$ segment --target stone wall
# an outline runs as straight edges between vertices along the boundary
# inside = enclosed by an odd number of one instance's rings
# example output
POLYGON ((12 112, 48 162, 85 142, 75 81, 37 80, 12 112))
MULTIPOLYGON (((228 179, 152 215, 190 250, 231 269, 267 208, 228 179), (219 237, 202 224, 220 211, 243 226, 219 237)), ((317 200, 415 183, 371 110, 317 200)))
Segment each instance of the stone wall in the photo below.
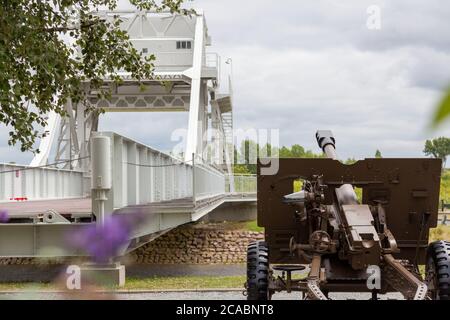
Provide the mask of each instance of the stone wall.
MULTIPOLYGON (((257 240, 263 240, 264 236, 263 232, 248 231, 243 227, 246 223, 198 223, 196 224, 189 224, 175 229, 166 233, 155 240, 139 248, 123 258, 123 263, 166 264, 221 264, 242 263, 246 262, 246 251, 248 243, 257 240)), ((56 258, 52 259, 26 258, 0 258, 0 265, 46 265, 73 264, 75 260, 78 264, 87 259, 73 259, 56 258)))
POLYGON ((184 226, 171 231, 131 253, 127 260, 136 263, 159 264, 219 264, 242 263, 246 262, 246 252, 248 243, 257 240, 264 240, 264 233, 239 229, 235 227, 230 228, 229 224, 197 224, 184 226))

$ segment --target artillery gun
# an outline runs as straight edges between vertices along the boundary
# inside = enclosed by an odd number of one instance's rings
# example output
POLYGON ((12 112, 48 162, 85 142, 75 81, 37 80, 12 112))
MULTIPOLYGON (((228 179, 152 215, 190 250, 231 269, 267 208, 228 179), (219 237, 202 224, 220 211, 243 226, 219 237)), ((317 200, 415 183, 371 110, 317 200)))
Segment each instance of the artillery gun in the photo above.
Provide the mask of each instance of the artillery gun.
POLYGON ((329 292, 371 292, 374 300, 379 293, 400 292, 407 299, 421 300, 430 299, 450 300, 450 241, 438 241, 428 244, 429 229, 436 227, 439 198, 441 159, 419 159, 379 158, 362 160, 350 165, 346 165, 337 160, 334 137, 331 132, 323 130, 316 133, 317 142, 328 158, 300 159, 279 159, 279 169, 276 175, 262 175, 261 170, 271 159, 260 159, 258 166, 258 225, 265 228, 265 240, 252 243, 248 246, 246 291, 249 300, 269 300, 274 293, 282 291, 302 291, 304 299, 327 300, 329 292), (425 276, 420 275, 419 265, 426 265, 425 276), (363 192, 360 200, 354 189, 358 188, 363 192), (301 185, 301 191, 294 190, 294 185, 301 185), (303 276, 296 276, 298 271, 302 271, 303 276))

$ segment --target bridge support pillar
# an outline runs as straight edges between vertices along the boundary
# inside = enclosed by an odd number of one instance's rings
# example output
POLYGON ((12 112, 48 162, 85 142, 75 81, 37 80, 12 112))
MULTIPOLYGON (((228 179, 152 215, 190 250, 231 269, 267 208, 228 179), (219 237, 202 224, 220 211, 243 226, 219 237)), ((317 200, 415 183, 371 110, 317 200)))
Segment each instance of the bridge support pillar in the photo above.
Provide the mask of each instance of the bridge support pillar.
POLYGON ((88 286, 94 285, 95 286, 99 285, 106 286, 114 286, 123 287, 125 284, 125 266, 119 263, 103 264, 93 264, 86 264, 81 267, 81 284, 82 288, 88 286))

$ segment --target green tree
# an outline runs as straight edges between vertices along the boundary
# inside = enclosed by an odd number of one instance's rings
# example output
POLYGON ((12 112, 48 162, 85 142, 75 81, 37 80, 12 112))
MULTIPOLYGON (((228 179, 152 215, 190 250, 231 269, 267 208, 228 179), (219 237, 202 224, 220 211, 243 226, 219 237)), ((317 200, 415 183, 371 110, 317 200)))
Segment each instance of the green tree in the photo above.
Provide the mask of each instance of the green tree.
POLYGON ((296 158, 301 158, 305 156, 305 149, 301 146, 297 144, 295 144, 291 146, 291 157, 296 158))
MULTIPOLYGON (((12 145, 20 143, 22 151, 32 150, 34 141, 40 136, 36 128, 46 124, 46 114, 50 111, 54 111, 61 115, 65 115, 64 105, 69 98, 76 103, 85 101, 82 83, 88 81, 91 89, 99 92, 99 97, 109 97, 109 91, 102 88, 104 78, 108 77, 116 84, 122 81, 116 70, 123 70, 130 73, 131 77, 139 81, 152 77, 154 55, 145 56, 134 48, 127 33, 120 28, 121 21, 118 16, 106 19, 94 13, 100 9, 107 8, 114 11, 119 0, 0 0, 0 123, 12 127, 8 143, 12 145)), ((179 12, 187 14, 181 7, 183 0, 129 0, 138 10, 149 10, 179 12)))
POLYGON ((377 149, 375 153, 375 158, 382 158, 382 154, 381 154, 380 150, 377 149))
POLYGON ((240 151, 235 148, 234 150, 235 164, 233 170, 236 173, 250 173, 255 174, 257 170, 256 159, 258 157, 263 157, 267 156, 271 157, 290 158, 324 158, 324 153, 316 154, 310 150, 306 150, 301 145, 295 144, 290 147, 283 146, 280 148, 274 147, 267 143, 261 148, 259 144, 252 140, 247 139, 241 142, 240 151))
POLYGON ((280 155, 279 156, 280 151, 279 148, 275 147, 273 147, 270 143, 266 143, 265 145, 259 148, 258 153, 258 157, 279 157, 280 155))
POLYGON ((280 148, 279 153, 280 158, 289 158, 293 157, 291 155, 291 150, 288 148, 284 146, 280 148))
POLYGON ((440 137, 430 140, 426 140, 423 152, 425 153, 425 155, 431 156, 435 158, 439 158, 442 159, 443 164, 443 168, 445 165, 447 157, 450 153, 450 138, 444 137, 440 137))
POLYGON ((257 170, 257 159, 259 155, 259 152, 260 148, 258 143, 252 140, 247 139, 241 142, 241 143, 239 159, 238 164, 245 164, 245 165, 250 173, 255 174, 256 174, 257 170))
POLYGON ((322 153, 316 154, 310 150, 305 150, 303 146, 296 144, 295 144, 290 147, 291 148, 284 146, 279 149, 279 157, 282 158, 320 158, 325 156, 322 153))
POLYGON ((240 164, 235 164, 233 167, 233 172, 236 174, 251 174, 251 173, 247 167, 246 165, 240 164))

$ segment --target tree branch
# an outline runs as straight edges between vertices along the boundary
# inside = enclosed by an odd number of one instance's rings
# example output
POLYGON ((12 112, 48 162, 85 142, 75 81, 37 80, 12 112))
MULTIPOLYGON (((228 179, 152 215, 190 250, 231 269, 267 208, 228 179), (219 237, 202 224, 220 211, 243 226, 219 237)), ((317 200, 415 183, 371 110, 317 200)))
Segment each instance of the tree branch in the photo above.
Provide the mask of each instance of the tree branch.
POLYGON ((97 24, 101 21, 106 21, 104 20, 100 20, 98 21, 91 21, 90 23, 86 23, 82 24, 78 27, 59 27, 45 28, 41 29, 41 31, 46 32, 57 32, 72 31, 76 30, 89 28, 97 24))

